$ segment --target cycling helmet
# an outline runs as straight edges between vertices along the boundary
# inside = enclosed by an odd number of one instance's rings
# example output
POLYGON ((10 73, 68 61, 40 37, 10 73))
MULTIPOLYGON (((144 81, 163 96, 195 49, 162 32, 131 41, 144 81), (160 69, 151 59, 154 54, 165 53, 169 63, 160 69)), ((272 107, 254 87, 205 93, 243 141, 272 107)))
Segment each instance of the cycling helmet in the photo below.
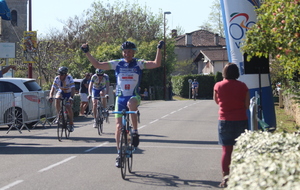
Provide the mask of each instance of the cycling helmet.
POLYGON ((121 46, 121 50, 129 49, 136 50, 137 50, 136 46, 133 42, 128 41, 124 42, 121 46))
POLYGON ((98 69, 96 69, 96 73, 98 76, 102 76, 104 74, 104 70, 98 69))
POLYGON ((68 72, 68 68, 64 66, 60 67, 58 70, 58 74, 67 74, 68 72))

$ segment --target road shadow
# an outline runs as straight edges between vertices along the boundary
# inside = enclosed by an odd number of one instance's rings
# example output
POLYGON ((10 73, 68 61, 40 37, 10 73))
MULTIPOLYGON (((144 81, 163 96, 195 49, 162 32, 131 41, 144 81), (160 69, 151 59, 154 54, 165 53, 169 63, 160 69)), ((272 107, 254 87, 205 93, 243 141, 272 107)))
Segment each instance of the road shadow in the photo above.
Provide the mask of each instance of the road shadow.
POLYGON ((127 174, 126 179, 130 182, 135 183, 152 186, 163 187, 186 188, 190 187, 194 187, 200 189, 213 189, 218 188, 218 186, 220 182, 218 181, 200 180, 186 179, 182 179, 178 176, 170 174, 161 173, 153 172, 140 171, 136 171, 132 173, 128 175, 127 174))

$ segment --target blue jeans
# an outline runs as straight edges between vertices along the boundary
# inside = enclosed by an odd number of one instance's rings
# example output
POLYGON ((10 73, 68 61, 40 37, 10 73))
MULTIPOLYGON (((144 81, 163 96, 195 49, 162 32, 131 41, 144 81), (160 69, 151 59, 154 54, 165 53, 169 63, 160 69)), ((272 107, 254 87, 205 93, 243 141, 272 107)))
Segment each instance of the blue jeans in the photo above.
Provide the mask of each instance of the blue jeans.
POLYGON ((237 121, 233 121, 219 120, 218 126, 219 138, 219 144, 222 145, 235 145, 236 141, 236 137, 237 139, 247 128, 248 130, 248 120, 237 121))

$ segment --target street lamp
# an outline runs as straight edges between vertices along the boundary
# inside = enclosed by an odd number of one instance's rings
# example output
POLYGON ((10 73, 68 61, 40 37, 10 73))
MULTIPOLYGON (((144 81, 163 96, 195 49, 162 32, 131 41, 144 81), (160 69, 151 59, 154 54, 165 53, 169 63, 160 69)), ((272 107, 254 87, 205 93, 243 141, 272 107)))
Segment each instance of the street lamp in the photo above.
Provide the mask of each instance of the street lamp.
MULTIPOLYGON (((28 31, 32 31, 32 2, 33 1, 29 0, 29 18, 28 16, 29 20, 29 26, 28 31)), ((32 62, 28 63, 28 78, 33 78, 32 75, 32 63, 30 63, 32 62)))
POLYGON ((165 100, 167 100, 166 93, 166 44, 167 46, 166 39, 166 21, 165 23, 166 14, 171 14, 171 12, 167 11, 168 12, 164 12, 164 43, 165 41, 164 50, 164 58, 163 56, 164 64, 164 69, 163 67, 164 71, 163 81, 164 89, 164 96, 165 100))

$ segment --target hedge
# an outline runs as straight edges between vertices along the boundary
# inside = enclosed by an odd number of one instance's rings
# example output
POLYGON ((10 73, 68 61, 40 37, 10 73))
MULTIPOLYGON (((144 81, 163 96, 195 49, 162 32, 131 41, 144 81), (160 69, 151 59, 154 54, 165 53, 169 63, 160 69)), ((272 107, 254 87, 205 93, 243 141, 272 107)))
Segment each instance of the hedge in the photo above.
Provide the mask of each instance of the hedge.
POLYGON ((197 74, 199 75, 188 75, 172 76, 172 79, 171 79, 173 87, 173 93, 177 95, 185 98, 189 98, 189 84, 188 80, 190 79, 192 80, 196 79, 197 80, 199 84, 198 93, 198 97, 204 99, 212 99, 213 95, 213 88, 215 83, 215 79, 216 79, 215 75, 201 75, 197 74))
POLYGON ((247 131, 239 137, 233 152, 230 168, 231 172, 229 176, 228 186, 227 189, 234 190, 252 189, 259 190, 263 189, 266 190, 293 190, 300 189, 300 134, 273 133, 265 132, 255 132, 247 131))

